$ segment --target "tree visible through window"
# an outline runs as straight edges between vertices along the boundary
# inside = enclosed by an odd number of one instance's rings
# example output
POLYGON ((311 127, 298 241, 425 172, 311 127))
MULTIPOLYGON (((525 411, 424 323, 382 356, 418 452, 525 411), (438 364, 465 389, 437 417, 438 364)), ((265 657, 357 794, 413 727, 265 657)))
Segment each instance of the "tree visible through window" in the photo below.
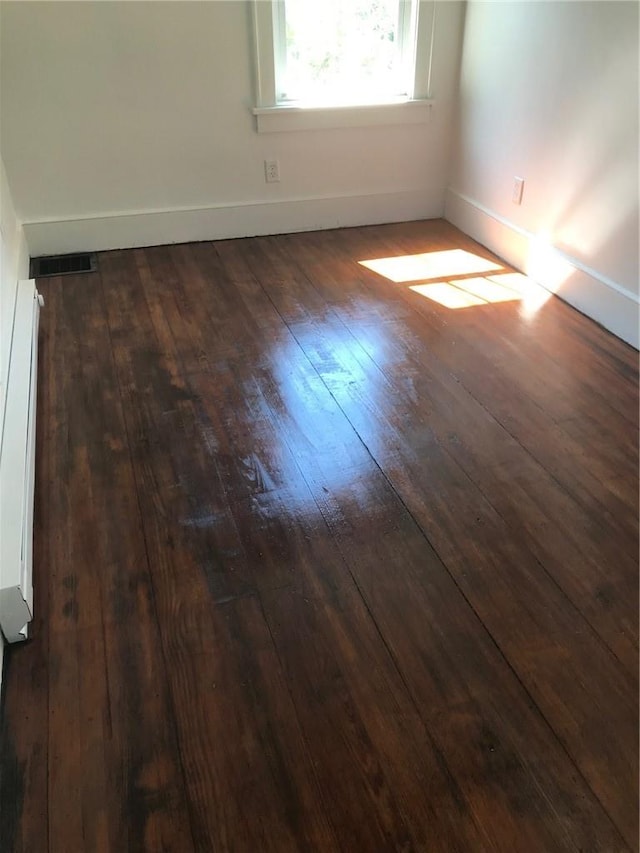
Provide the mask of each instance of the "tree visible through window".
POLYGON ((280 57, 277 69, 278 102, 331 103, 369 103, 410 96, 415 54, 415 4, 404 0, 286 0, 278 5, 280 18, 276 25, 276 55, 280 57))

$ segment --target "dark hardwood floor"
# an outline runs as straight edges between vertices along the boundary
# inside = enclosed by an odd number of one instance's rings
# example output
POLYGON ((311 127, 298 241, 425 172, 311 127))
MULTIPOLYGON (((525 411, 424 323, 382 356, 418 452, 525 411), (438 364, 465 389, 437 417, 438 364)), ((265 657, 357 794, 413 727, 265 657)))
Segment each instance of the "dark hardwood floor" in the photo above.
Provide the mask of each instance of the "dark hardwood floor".
POLYGON ((541 853, 638 850, 638 361, 636 352, 554 297, 549 299, 447 223, 437 221, 101 253, 98 273, 39 281, 47 305, 42 315, 35 548, 36 611, 31 640, 6 652, 0 759, 0 851, 65 853, 329 851, 493 851, 541 853), (450 309, 429 297, 473 303, 450 309), (395 264, 357 263, 399 257, 395 264))

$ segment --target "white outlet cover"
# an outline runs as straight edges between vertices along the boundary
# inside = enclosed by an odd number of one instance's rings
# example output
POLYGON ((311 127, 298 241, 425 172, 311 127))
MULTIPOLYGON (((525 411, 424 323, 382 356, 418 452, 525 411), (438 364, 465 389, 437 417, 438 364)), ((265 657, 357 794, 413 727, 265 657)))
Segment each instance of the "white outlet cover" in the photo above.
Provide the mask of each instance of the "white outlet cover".
POLYGON ((279 164, 278 160, 264 160, 265 177, 265 181, 269 183, 270 182, 280 182, 279 164))
POLYGON ((522 200, 524 184, 524 178, 518 177, 514 177, 512 196, 512 200, 514 204, 519 205, 521 204, 522 200))

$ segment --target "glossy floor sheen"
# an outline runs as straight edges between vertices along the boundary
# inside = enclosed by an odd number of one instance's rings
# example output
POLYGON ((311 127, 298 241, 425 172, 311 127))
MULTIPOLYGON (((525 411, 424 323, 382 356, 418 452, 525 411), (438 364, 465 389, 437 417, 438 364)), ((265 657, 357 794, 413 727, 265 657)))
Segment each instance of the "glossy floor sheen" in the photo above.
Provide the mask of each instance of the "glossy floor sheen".
POLYGON ((637 850, 638 428, 637 353, 558 300, 548 299, 451 226, 438 221, 103 253, 98 273, 39 281, 47 304, 42 316, 35 556, 36 612, 32 641, 8 653, 2 735, 0 850, 67 853, 330 851, 539 852, 637 850))

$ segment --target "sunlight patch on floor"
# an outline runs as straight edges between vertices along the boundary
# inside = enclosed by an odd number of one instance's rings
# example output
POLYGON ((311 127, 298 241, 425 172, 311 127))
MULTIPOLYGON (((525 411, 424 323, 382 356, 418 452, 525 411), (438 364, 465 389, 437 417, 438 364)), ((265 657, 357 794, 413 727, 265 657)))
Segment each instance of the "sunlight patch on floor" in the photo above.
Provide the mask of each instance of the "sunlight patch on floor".
POLYGON ((494 276, 489 278, 477 277, 460 279, 454 282, 442 282, 413 285, 409 289, 438 303, 450 309, 457 309, 489 304, 521 300, 523 297, 521 291, 525 287, 519 280, 516 287, 506 286, 510 283, 502 281, 505 276, 494 276))
POLYGON ((446 282, 437 282, 439 283, 414 285, 409 288, 415 292, 445 307, 452 309, 457 309, 487 304, 485 300, 454 285, 446 282))
POLYGON ((503 273, 498 275, 487 277, 492 281, 506 286, 519 294, 521 315, 527 319, 532 318, 545 303, 550 299, 553 294, 528 276, 521 273, 503 273))
POLYGON ((488 303, 494 303, 520 300, 522 296, 517 290, 507 286, 500 276, 481 278, 469 278, 457 281, 455 286, 460 288, 478 297, 488 303))
MULTIPOLYGON (((447 308, 457 309, 497 303, 519 302, 521 317, 531 319, 548 300, 552 294, 527 275, 515 272, 509 272, 497 262, 465 250, 453 249, 409 255, 362 260, 359 264, 395 283, 420 282, 409 286, 411 290, 447 308)), ((557 278, 562 278, 561 273, 557 271, 557 278)), ((538 253, 539 266, 542 255, 538 253)))
POLYGON ((358 261, 361 265, 397 283, 433 279, 447 279, 459 276, 503 270, 504 268, 501 264, 464 250, 456 249, 419 254, 364 260, 358 261))

